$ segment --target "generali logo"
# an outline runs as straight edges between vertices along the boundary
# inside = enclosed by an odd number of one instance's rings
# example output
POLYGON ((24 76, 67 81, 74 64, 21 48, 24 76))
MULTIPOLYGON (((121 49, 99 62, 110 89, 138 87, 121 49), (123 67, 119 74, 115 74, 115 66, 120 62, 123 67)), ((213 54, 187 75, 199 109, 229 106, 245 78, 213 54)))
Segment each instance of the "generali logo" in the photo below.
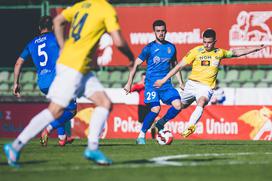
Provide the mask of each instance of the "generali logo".
POLYGON ((271 32, 272 26, 272 11, 251 11, 249 12, 245 11, 241 11, 238 15, 236 20, 236 24, 232 25, 232 26, 229 32, 229 42, 230 46, 254 46, 263 44, 268 45, 272 45, 272 36, 271 32))

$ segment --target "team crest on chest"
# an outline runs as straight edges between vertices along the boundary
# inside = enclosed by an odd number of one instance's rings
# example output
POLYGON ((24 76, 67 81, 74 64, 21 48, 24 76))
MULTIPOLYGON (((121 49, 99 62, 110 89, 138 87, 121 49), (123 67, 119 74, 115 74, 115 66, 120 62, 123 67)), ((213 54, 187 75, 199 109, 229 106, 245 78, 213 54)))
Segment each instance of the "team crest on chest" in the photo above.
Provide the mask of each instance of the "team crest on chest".
POLYGON ((167 53, 170 54, 171 52, 171 48, 169 46, 167 49, 167 53))

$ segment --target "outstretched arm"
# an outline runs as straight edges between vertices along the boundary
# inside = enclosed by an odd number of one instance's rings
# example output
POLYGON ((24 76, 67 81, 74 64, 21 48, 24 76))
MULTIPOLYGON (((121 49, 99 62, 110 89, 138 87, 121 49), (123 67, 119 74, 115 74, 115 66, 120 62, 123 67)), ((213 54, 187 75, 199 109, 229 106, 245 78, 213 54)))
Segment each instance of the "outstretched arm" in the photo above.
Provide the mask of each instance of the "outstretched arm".
POLYGON ((176 65, 163 79, 157 80, 154 84, 154 86, 158 88, 162 86, 165 82, 179 71, 183 69, 187 64, 184 59, 176 65))
POLYGON ((240 49, 232 50, 232 57, 238 57, 242 56, 255 52, 259 51, 265 47, 264 45, 260 45, 260 46, 256 48, 254 47, 255 48, 250 48, 240 49))
MULTIPOLYGON (((176 74, 175 74, 177 79, 179 83, 179 87, 183 90, 184 90, 184 84, 181 72, 178 70, 176 74)), ((178 64, 177 61, 175 61, 172 63, 172 67, 174 67, 178 64)))
POLYGON ((123 54, 128 58, 130 62, 129 67, 131 68, 133 65, 134 60, 134 56, 128 45, 123 36, 120 30, 115 30, 117 31, 110 32, 110 34, 113 40, 113 42, 115 45, 122 53, 123 54))
POLYGON ((138 57, 135 61, 133 66, 131 70, 130 71, 129 75, 128 80, 125 86, 124 87, 125 92, 126 90, 126 94, 127 94, 131 92, 131 86, 133 82, 134 77, 138 67, 139 66, 144 62, 140 59, 138 57))
POLYGON ((20 57, 19 57, 16 62, 15 66, 14 67, 14 78, 13 93, 16 97, 20 97, 20 82, 19 84, 21 69, 24 62, 24 59, 20 57))

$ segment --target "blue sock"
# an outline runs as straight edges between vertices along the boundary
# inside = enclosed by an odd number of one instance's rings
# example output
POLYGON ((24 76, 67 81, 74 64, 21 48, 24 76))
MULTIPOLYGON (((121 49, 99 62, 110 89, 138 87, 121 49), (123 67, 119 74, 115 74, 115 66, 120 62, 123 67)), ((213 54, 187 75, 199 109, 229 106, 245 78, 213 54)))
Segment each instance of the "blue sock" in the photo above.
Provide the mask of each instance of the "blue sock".
POLYGON ((74 113, 68 110, 64 110, 64 111, 61 117, 57 119, 51 123, 49 124, 51 125, 53 129, 57 129, 58 127, 58 135, 64 135, 65 133, 65 122, 70 121, 70 119, 72 119, 74 115, 74 113))
POLYGON ((152 112, 152 111, 148 113, 145 118, 143 122, 142 129, 141 129, 145 134, 151 126, 156 117, 157 117, 158 113, 152 112))
POLYGON ((58 135, 65 135, 65 125, 63 125, 59 127, 58 126, 57 131, 58 135))
POLYGON ((164 117, 157 122, 156 125, 156 126, 158 129, 159 130, 163 129, 165 124, 170 120, 174 118, 181 110, 179 110, 175 109, 172 105, 172 107, 170 107, 164 117))

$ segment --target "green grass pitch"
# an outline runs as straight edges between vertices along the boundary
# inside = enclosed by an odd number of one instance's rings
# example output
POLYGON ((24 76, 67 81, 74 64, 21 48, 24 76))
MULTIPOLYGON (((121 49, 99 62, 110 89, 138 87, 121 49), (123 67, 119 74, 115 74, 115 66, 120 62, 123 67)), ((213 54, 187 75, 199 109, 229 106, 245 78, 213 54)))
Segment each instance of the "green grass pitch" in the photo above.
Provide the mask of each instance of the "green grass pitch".
POLYGON ((0 139, 1 150, 0 163, 0 181, 43 181, 41 180, 49 181, 55 180, 62 181, 84 181, 88 180, 97 181, 141 181, 145 180, 152 181, 191 181, 195 180, 208 181, 222 181, 237 180, 253 181, 272 180, 272 143, 268 141, 224 141, 190 140, 176 140, 169 146, 163 146, 159 145, 153 140, 148 140, 146 145, 136 145, 134 140, 122 140, 118 139, 108 140, 102 140, 100 148, 105 154, 113 160, 113 165, 109 166, 98 166, 91 162, 83 158, 83 150, 85 149, 87 140, 76 140, 73 144, 62 147, 57 146, 57 139, 50 139, 48 147, 41 147, 37 139, 32 140, 23 150, 20 161, 22 167, 18 169, 11 168, 7 166, 2 148, 4 143, 12 141, 8 139, 0 139))

